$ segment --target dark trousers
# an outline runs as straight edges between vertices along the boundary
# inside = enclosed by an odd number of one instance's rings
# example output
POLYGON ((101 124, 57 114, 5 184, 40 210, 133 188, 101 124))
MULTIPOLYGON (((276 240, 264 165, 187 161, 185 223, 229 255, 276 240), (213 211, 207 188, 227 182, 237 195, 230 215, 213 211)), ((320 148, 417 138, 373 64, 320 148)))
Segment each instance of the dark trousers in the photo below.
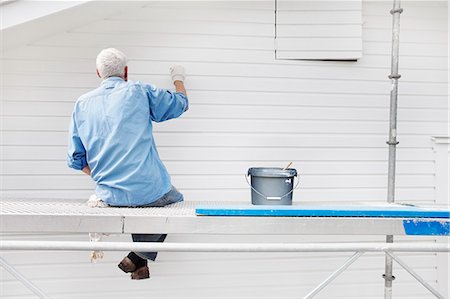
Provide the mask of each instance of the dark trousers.
MULTIPOLYGON (((171 204, 178 202, 183 201, 183 196, 173 185, 171 190, 155 202, 142 206, 143 207, 164 207, 171 204)), ((132 234, 133 242, 163 242, 167 236, 167 234, 132 234)), ((154 261, 157 256, 157 252, 136 252, 136 256, 137 255, 142 258, 147 259, 154 261)))

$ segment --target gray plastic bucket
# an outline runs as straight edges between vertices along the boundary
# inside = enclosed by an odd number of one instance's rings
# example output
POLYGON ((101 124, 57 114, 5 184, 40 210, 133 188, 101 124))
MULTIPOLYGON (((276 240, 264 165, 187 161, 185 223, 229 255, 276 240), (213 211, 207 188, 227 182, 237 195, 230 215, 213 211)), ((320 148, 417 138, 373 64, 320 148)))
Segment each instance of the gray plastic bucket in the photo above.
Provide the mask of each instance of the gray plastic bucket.
POLYGON ((251 177, 251 184, 247 181, 251 188, 251 197, 253 205, 292 205, 293 190, 298 186, 298 180, 294 189, 294 179, 297 175, 296 169, 268 168, 258 167, 260 168, 249 168, 246 178, 249 176, 251 177))

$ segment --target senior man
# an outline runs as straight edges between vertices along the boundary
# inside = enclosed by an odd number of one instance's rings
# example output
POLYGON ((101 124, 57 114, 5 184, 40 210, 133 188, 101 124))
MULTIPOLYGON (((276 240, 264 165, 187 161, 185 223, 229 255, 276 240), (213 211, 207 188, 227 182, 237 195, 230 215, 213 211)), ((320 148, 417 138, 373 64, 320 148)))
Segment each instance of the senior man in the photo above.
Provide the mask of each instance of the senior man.
MULTIPOLYGON (((83 95, 76 101, 71 120, 67 161, 69 167, 79 170, 90 176, 96 183, 95 196, 109 206, 130 207, 161 207, 183 200, 183 196, 171 184, 170 177, 158 154, 152 133, 152 122, 160 122, 179 117, 188 109, 188 101, 184 85, 185 71, 180 65, 170 68, 175 92, 159 88, 147 83, 128 81, 127 57, 121 52, 113 48, 103 49, 98 55, 96 62, 98 76, 103 80, 99 87, 83 95)), ((150 276, 147 260, 156 260, 157 252, 131 252, 118 265, 121 270, 131 274, 131 279, 144 279, 150 276)), ((133 242, 163 242, 167 236, 163 234, 132 234, 133 242)))

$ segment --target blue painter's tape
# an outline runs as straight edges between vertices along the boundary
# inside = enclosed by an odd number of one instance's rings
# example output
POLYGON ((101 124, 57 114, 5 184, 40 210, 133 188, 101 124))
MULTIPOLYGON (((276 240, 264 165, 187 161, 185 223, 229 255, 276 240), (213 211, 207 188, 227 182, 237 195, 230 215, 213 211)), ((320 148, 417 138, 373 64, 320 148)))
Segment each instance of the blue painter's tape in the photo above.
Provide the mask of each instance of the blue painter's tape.
POLYGON ((246 205, 244 206, 198 206, 196 209, 196 214, 206 216, 255 216, 278 217, 375 217, 398 218, 433 218, 450 219, 450 211, 437 209, 423 208, 412 206, 390 205, 392 206, 367 206, 363 205, 341 206, 296 205, 290 206, 252 206, 246 205))
POLYGON ((412 220, 411 219, 407 220, 403 220, 403 224, 406 235, 436 235, 441 236, 446 235, 446 236, 450 235, 450 221, 428 221, 420 219, 416 219, 412 220))

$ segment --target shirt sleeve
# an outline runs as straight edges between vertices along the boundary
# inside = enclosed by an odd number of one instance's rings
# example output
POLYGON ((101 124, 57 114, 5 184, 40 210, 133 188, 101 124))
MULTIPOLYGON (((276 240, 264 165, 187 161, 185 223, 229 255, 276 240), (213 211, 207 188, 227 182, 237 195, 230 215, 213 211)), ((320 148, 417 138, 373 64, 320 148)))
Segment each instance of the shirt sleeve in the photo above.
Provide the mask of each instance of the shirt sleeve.
POLYGON ((75 110, 72 115, 71 120, 69 131, 69 142, 67 156, 67 163, 69 167, 77 170, 81 170, 87 166, 86 155, 86 151, 84 146, 79 136, 76 122, 75 117, 75 110))
POLYGON ((188 108, 188 99, 183 93, 179 92, 172 92, 168 90, 162 89, 157 88, 149 84, 145 84, 144 87, 148 98, 150 111, 150 115, 152 120, 156 122, 161 122, 178 117, 185 112, 188 108))

